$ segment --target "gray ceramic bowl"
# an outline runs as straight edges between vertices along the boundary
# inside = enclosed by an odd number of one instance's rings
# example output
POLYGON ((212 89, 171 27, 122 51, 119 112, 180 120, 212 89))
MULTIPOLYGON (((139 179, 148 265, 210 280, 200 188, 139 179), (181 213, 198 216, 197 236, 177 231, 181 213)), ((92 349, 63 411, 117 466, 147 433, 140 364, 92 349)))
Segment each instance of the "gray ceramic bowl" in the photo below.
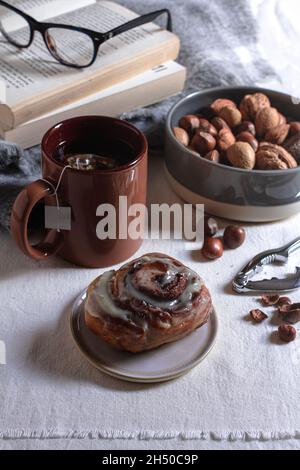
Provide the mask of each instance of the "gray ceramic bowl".
POLYGON ((279 109, 282 113, 300 121, 300 106, 293 104, 290 96, 282 93, 260 88, 251 87, 234 87, 230 88, 217 88, 195 93, 183 99, 172 108, 168 115, 166 125, 166 174, 175 192, 186 201, 195 204, 205 204, 205 211, 211 214, 235 220, 255 222, 279 220, 300 212, 300 167, 288 170, 277 170, 268 171, 239 169, 211 162, 195 155, 179 143, 174 136, 172 128, 178 125, 179 118, 187 114, 195 114, 218 98, 229 98, 239 103, 245 94, 251 94, 259 91, 266 94, 270 98, 272 105, 279 109))

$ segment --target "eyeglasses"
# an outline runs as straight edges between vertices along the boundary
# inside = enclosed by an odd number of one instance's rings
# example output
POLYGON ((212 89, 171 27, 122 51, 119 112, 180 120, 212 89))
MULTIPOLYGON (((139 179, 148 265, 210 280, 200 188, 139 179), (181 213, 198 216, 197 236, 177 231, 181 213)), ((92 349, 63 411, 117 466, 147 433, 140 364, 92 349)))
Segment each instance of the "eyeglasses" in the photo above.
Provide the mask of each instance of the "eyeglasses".
POLYGON ((160 15, 167 14, 167 30, 172 31, 172 21, 169 9, 163 9, 143 15, 121 25, 105 33, 98 32, 84 28, 69 25, 43 22, 40 22, 15 7, 0 0, 0 32, 8 42, 19 48, 28 48, 32 44, 34 37, 36 31, 40 32, 43 37, 46 46, 51 55, 60 63, 66 66, 77 68, 85 68, 90 66, 95 62, 100 46, 107 41, 125 32, 156 20, 160 15))

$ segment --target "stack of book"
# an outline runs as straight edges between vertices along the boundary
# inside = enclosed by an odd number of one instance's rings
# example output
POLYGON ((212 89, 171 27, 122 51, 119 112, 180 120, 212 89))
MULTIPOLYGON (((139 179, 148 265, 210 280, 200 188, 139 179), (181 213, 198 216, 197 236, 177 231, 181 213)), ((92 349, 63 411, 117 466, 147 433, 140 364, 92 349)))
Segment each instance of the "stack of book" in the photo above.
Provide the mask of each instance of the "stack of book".
MULTIPOLYGON (((38 144, 49 127, 62 120, 79 115, 100 115, 116 116, 140 107, 156 103, 183 90, 187 70, 175 61, 178 55, 180 43, 177 36, 151 23, 116 37, 104 44, 95 63, 88 69, 75 69, 66 67, 54 61, 47 51, 40 35, 36 36, 30 48, 19 51, 3 39, 0 32, 0 139, 13 141, 26 148, 38 144)), ((135 13, 113 2, 102 0, 29 0, 19 2, 11 0, 11 4, 18 5, 29 14, 39 20, 83 26, 87 28, 95 29, 95 17, 98 30, 102 32, 137 17, 135 13)))

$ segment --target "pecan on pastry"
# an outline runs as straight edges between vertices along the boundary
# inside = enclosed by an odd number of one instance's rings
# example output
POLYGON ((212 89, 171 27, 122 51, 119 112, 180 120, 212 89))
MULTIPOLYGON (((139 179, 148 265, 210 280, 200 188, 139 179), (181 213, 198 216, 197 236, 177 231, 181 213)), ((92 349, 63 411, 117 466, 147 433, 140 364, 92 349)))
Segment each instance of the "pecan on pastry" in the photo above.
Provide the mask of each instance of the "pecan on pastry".
POLYGON ((212 310, 212 303, 210 294, 199 275, 176 260, 166 255, 157 253, 150 253, 125 265, 118 270, 106 272, 92 282, 88 289, 87 299, 85 305, 85 320, 88 328, 106 342, 117 348, 133 352, 138 352, 155 348, 163 344, 179 340, 207 322, 212 310))

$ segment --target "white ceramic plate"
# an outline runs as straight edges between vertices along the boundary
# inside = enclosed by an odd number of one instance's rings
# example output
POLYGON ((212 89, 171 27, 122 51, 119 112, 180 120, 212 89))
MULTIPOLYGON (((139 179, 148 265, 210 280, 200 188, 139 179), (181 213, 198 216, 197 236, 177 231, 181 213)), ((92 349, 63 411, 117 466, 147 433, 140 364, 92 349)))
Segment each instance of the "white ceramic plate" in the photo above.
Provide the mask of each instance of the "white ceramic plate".
POLYGON ((176 342, 164 345, 156 349, 140 353, 135 354, 115 349, 101 340, 86 327, 84 316, 84 304, 86 297, 86 291, 76 299, 73 306, 70 319, 71 323, 71 330, 76 344, 85 357, 97 368, 103 372, 122 380, 146 383, 157 382, 161 382, 177 378, 189 371, 201 362, 208 354, 211 350, 215 342, 217 333, 218 326, 217 317, 214 310, 211 316, 209 322, 186 337, 176 342))

